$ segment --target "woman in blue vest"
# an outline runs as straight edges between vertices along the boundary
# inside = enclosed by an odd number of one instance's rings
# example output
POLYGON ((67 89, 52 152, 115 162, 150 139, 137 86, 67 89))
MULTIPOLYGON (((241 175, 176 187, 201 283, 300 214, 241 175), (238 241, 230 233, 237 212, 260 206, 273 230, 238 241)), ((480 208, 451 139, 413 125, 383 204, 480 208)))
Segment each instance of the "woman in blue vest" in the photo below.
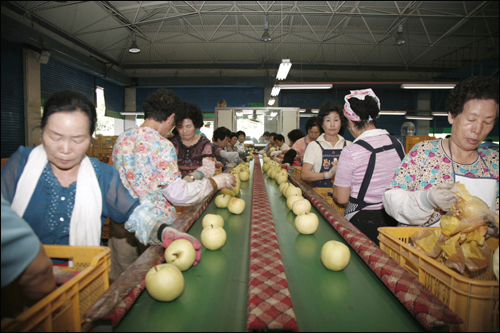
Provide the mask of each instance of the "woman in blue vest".
POLYGON ((312 182, 312 187, 327 187, 332 188, 333 184, 332 179, 336 172, 338 159, 343 148, 353 143, 345 140, 339 133, 345 121, 342 105, 337 102, 326 102, 321 107, 317 117, 318 123, 322 126, 324 133, 319 136, 316 141, 310 143, 307 147, 304 156, 301 176, 302 180, 312 182))

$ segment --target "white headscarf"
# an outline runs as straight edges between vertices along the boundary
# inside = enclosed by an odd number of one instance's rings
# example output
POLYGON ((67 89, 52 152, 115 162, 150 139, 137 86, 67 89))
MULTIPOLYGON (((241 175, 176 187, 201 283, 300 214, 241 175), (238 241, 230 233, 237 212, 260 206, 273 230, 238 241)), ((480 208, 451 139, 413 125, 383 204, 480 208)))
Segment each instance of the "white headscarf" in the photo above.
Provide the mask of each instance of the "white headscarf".
MULTIPOLYGON (((364 100, 366 96, 370 96, 374 98, 377 102, 380 111, 380 101, 371 88, 367 89, 359 90, 354 90, 350 92, 352 93, 344 97, 345 102, 344 109, 344 115, 349 119, 352 121, 359 122, 361 121, 360 117, 353 111, 348 100, 353 97, 358 99, 360 100, 364 100)), ((373 120, 370 115, 368 121, 369 121, 373 120)))
MULTIPOLYGON (((76 246, 99 246, 101 238, 102 195, 100 187, 93 167, 87 155, 80 163, 77 179, 75 202, 70 223, 69 245, 76 246)), ((43 144, 36 147, 30 154, 22 174, 17 185, 11 208, 22 218, 29 203, 43 171, 48 161, 43 144)))

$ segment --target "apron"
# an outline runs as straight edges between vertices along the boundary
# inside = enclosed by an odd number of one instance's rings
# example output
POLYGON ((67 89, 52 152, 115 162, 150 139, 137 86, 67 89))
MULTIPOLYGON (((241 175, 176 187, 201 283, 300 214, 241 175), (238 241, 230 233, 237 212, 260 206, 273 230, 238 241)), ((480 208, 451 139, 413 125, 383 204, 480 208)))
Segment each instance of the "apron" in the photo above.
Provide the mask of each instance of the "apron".
POLYGON ((454 177, 454 181, 465 185, 466 189, 470 192, 471 195, 478 197, 482 200, 489 206, 492 211, 496 212, 496 204, 497 182, 496 178, 492 175, 490 170, 488 166, 481 155, 478 150, 478 154, 482 162, 488 170, 490 177, 473 177, 462 175, 457 175, 455 171, 454 164, 451 151, 451 145, 449 140, 449 147, 453 170, 454 177))
MULTIPOLYGON (((320 172, 321 173, 329 171, 333 165, 333 161, 339 159, 342 149, 324 149, 318 141, 314 141, 319 145, 322 150, 322 160, 323 160, 320 172)), ((324 187, 333 188, 333 179, 325 179, 318 181, 312 181, 312 187, 324 187)), ((345 139, 343 148, 346 146, 347 141, 345 139)))
MULTIPOLYGON (((496 212, 496 204, 497 182, 496 178, 494 177, 478 150, 478 155, 483 164, 485 165, 488 170, 490 177, 473 177, 462 175, 458 175, 455 170, 454 165, 455 164, 453 160, 450 141, 449 142, 450 157, 452 164, 454 178, 454 182, 459 182, 464 185, 471 195, 478 197, 482 200, 489 206, 492 211, 496 212)), ((435 222, 425 226, 430 227, 441 221, 439 220, 435 222)))
POLYGON ((392 144, 375 149, 367 142, 363 140, 359 140, 353 143, 360 145, 369 151, 371 151, 371 154, 366 172, 361 185, 357 198, 349 197, 349 201, 346 206, 344 217, 348 220, 362 210, 371 205, 377 205, 383 202, 375 203, 368 203, 364 201, 369 185, 371 181, 376 163, 376 157, 378 153, 395 149, 401 160, 405 157, 405 155, 401 145, 397 139, 394 136, 388 135, 392 142, 392 144))

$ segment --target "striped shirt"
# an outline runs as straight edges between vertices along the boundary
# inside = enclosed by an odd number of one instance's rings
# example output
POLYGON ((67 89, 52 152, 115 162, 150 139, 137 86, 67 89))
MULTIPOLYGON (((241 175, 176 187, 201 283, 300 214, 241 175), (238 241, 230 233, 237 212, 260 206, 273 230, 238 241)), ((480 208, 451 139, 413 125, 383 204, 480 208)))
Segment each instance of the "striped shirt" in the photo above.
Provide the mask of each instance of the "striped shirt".
MULTIPOLYGON (((371 153, 363 147, 357 144, 353 144, 344 148, 340 156, 334 183, 335 186, 351 188, 350 197, 357 198, 361 185, 367 169, 371 153)), ((382 201, 382 197, 394 176, 397 169, 401 163, 399 156, 395 149, 376 154, 376 165, 365 198, 365 202, 370 203, 380 203, 380 204, 367 207, 366 210, 377 210, 383 208, 382 201)), ((364 131, 354 142, 358 140, 363 140, 370 144, 375 149, 383 146, 392 144, 387 131, 380 129, 364 131)))

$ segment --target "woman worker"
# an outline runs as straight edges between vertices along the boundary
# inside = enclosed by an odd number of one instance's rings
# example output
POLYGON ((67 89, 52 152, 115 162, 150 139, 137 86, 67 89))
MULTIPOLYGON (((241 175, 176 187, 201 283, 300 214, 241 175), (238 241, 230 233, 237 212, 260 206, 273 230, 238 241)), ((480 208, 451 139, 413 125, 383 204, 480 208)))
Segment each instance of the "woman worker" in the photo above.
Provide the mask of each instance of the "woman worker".
POLYGON ((383 202, 386 212, 402 224, 417 226, 440 226, 440 217, 457 201, 449 189, 455 181, 464 184, 471 194, 480 198, 498 213, 499 205, 499 172, 498 168, 499 154, 495 151, 478 148, 497 122, 499 115, 499 88, 497 80, 487 77, 470 77, 460 82, 451 92, 446 103, 448 114, 448 120, 451 125, 451 138, 420 142, 406 155, 383 197, 383 202))
POLYGON ((335 174, 337 167, 336 162, 340 156, 342 149, 347 145, 353 143, 345 140, 339 133, 345 120, 341 105, 337 102, 327 102, 322 105, 318 114, 318 123, 322 126, 324 133, 319 136, 316 141, 308 145, 304 155, 301 176, 302 180, 312 182, 312 187, 327 187, 332 188, 332 178, 335 174))
POLYGON ((311 142, 316 141, 318 137, 322 134, 322 128, 318 122, 317 117, 310 117, 307 121, 305 125, 305 129, 307 134, 306 136, 296 141, 292 145, 292 149, 296 151, 298 160, 302 161, 307 147, 311 142))
POLYGON ((347 119, 347 128, 355 139, 353 144, 343 149, 339 161, 332 194, 334 200, 340 204, 347 204, 344 215, 347 219, 369 238, 378 245, 378 227, 387 226, 396 226, 397 222, 384 211, 382 203, 382 197, 394 174, 404 156, 404 152, 402 144, 385 130, 376 128, 377 120, 380 109, 380 100, 371 89, 351 91, 350 95, 345 96, 344 114, 347 119))
POLYGON ((124 224, 126 229, 134 233, 139 241, 145 244, 162 244, 166 246, 175 238, 185 238, 194 243, 199 243, 195 238, 165 226, 163 218, 152 214, 153 205, 141 202, 131 196, 121 182, 118 171, 113 167, 86 156, 96 124, 97 118, 95 107, 86 97, 79 93, 71 91, 61 91, 54 94, 45 102, 41 125, 43 144, 36 147, 20 147, 8 160, 1 172, 1 189, 3 197, 11 204, 11 208, 29 224, 43 244, 53 244, 79 246, 101 246, 101 228, 108 217, 120 224, 124 224))
MULTIPOLYGON (((228 174, 221 174, 211 178, 205 177, 201 180, 194 181, 183 179, 177 165, 177 158, 173 144, 163 137, 174 128, 176 116, 183 119, 183 103, 174 91, 163 89, 159 89, 146 98, 143 105, 145 120, 141 126, 129 130, 121 134, 116 141, 113 151, 113 160, 122 182, 132 197, 140 199, 142 203, 148 203, 155 206, 152 213, 166 225, 171 225, 178 216, 174 206, 188 206, 196 204, 218 189, 235 186, 235 180, 233 176, 228 174)), ((112 261, 111 278, 116 278, 131 264, 136 260, 147 243, 139 244, 134 238, 132 234, 121 228, 119 224, 111 223, 109 245, 117 260, 112 261)), ((199 243, 194 247, 199 249, 199 243)))
POLYGON ((201 127, 203 123, 203 115, 201 110, 196 104, 188 108, 184 112, 176 116, 176 127, 178 135, 171 139, 172 144, 174 145, 177 156, 177 163, 183 179, 190 182, 196 180, 200 180, 206 177, 212 177, 215 173, 215 157, 212 151, 211 142, 204 136, 195 133, 197 127, 201 127))

